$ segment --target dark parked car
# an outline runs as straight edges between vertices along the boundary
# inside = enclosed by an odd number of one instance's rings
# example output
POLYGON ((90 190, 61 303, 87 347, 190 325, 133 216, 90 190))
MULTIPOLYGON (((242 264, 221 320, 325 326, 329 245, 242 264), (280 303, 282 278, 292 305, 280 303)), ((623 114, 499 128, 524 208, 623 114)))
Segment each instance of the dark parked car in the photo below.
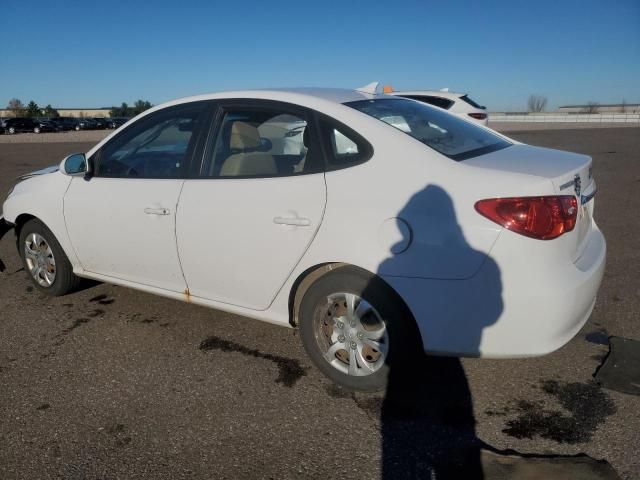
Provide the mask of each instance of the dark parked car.
POLYGON ((32 132, 39 133, 40 127, 30 118, 24 118, 19 117, 15 118, 11 118, 3 120, 2 125, 6 133, 12 134, 22 132, 32 132))
POLYGON ((57 117, 49 119, 63 131, 75 130, 75 127, 77 123, 77 119, 70 117, 57 117))
POLYGON ((83 130, 93 130, 97 128, 96 123, 93 119, 89 118, 80 118, 77 122, 75 129, 76 131, 83 130))
POLYGON ((34 125, 35 123, 34 129, 34 133, 49 132, 54 132, 58 131, 57 126, 49 120, 33 119, 34 125))
POLYGON ((120 117, 116 117, 112 118, 109 118, 107 124, 108 128, 114 129, 118 128, 128 121, 129 119, 130 118, 120 117))
POLYGON ((95 118, 91 118, 95 121, 97 130, 98 129, 106 129, 107 127, 107 119, 103 117, 93 117, 95 118))

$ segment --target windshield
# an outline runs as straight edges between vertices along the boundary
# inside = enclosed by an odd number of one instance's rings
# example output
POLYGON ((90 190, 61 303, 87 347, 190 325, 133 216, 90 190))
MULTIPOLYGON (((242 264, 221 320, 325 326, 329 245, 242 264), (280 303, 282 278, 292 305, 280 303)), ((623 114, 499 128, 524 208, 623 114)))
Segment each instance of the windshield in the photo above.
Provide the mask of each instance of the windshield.
POLYGON ((480 127, 456 117, 444 111, 419 102, 405 99, 379 99, 350 102, 345 104, 386 123, 404 132, 428 146, 454 160, 458 161, 463 160, 508 147, 512 144, 500 137, 480 127))

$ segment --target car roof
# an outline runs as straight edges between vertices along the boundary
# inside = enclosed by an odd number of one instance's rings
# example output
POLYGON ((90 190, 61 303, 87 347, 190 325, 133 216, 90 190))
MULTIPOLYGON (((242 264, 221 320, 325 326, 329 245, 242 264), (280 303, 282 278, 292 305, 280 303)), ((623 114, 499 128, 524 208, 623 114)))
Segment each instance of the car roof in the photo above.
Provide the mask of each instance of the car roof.
POLYGON ((162 107, 194 101, 222 99, 270 99, 280 101, 290 101, 293 103, 305 103, 312 100, 341 104, 353 101, 383 98, 389 98, 389 95, 379 94, 371 94, 352 89, 299 87, 301 88, 278 88, 249 90, 227 91, 212 93, 189 97, 180 98, 157 106, 162 107))

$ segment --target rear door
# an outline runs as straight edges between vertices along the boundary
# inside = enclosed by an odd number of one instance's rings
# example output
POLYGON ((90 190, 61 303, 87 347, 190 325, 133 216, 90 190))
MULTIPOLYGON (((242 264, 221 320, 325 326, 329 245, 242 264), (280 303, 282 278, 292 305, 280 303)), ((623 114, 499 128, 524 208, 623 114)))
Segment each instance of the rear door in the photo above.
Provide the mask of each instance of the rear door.
POLYGON ((311 243, 322 221, 326 197, 323 161, 312 117, 307 111, 288 104, 256 100, 238 103, 221 103, 210 135, 201 169, 192 178, 185 181, 179 201, 177 220, 177 243, 183 270, 190 295, 258 310, 267 308, 311 243))
POLYGON ((104 145, 92 158, 95 172, 93 178, 74 177, 65 196, 64 205, 65 221, 75 251, 83 268, 87 271, 174 292, 183 292, 186 288, 176 248, 175 221, 177 203, 189 162, 194 153, 209 105, 201 101, 164 109, 149 115, 134 123, 104 145))

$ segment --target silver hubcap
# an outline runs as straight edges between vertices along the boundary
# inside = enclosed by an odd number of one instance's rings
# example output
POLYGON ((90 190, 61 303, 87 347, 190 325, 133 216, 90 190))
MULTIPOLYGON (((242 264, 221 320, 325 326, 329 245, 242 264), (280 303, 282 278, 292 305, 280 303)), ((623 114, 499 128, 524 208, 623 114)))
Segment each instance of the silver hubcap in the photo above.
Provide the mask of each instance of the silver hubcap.
POLYGON ((316 339, 326 360, 335 368, 343 373, 353 376, 365 376, 375 373, 384 363, 387 355, 389 341, 385 323, 371 304, 352 293, 336 293, 327 297, 327 307, 322 316, 316 323, 316 339))
POLYGON ((52 250, 44 238, 40 235, 36 233, 32 233, 26 237, 24 248, 25 258, 27 266, 32 277, 43 287, 50 287, 55 280, 56 271, 55 260, 52 250))

